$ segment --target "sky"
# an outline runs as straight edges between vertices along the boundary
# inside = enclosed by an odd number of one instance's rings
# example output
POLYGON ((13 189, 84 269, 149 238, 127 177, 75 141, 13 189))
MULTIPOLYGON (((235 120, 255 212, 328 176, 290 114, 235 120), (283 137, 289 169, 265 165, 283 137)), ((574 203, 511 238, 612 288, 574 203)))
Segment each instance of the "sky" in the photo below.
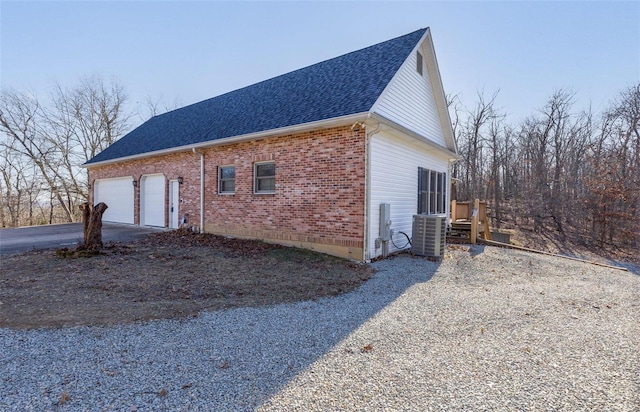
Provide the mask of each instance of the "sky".
POLYGON ((496 106, 516 123, 541 108, 554 91, 561 88, 575 93, 575 111, 591 106, 595 112, 602 111, 621 90, 640 82, 640 1, 500 1, 419 1, 292 2, 144 1, 22 2, 1 0, 0 8, 0 86, 32 93, 41 98, 48 97, 56 83, 68 87, 77 84, 82 77, 97 75, 121 83, 129 98, 129 108, 140 114, 131 121, 134 127, 148 114, 147 100, 161 100, 161 107, 172 108, 187 105, 426 27, 431 29, 445 92, 459 97, 466 106, 474 106, 479 91, 488 96, 499 90, 496 106))

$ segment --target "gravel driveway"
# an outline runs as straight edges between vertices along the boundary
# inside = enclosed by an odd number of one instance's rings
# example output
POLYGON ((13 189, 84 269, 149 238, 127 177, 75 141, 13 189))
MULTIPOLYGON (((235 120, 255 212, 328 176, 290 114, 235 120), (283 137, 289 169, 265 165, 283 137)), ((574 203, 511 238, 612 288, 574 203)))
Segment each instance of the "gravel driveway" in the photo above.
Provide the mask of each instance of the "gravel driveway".
POLYGON ((135 325, 23 331, 0 329, 0 410, 107 410, 130 411, 173 410, 569 410, 631 411, 640 408, 640 275, 551 257, 479 246, 472 249, 456 246, 440 265, 406 255, 375 263, 378 273, 358 289, 346 295, 302 303, 204 313, 190 320, 157 321, 135 325))

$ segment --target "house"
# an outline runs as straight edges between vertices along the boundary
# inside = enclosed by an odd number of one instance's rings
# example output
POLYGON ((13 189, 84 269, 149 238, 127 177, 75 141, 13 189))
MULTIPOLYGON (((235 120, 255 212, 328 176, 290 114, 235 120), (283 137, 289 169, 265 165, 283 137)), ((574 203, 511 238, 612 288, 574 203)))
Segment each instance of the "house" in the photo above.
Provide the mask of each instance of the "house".
POLYGON ((302 247, 360 261, 367 261, 381 255, 383 245, 392 252, 406 243, 405 233, 411 237, 412 216, 417 213, 449 213, 450 165, 458 158, 431 35, 427 28, 151 118, 86 163, 93 203, 104 202, 109 206, 103 220, 139 225, 176 228, 184 222, 201 231, 302 247), (392 242, 380 242, 380 204, 388 204, 392 242))

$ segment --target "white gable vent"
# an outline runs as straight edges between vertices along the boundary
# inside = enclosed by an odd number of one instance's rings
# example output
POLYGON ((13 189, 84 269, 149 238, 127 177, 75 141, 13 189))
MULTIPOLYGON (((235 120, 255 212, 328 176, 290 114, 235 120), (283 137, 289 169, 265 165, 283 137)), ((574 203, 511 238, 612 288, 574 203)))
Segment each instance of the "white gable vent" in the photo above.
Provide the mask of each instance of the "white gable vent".
POLYGON ((424 256, 438 260, 442 259, 446 245, 445 241, 446 231, 446 220, 447 216, 444 214, 431 215, 422 214, 413 216, 412 239, 412 253, 420 256, 424 256))
POLYGON ((423 74, 423 58, 422 54, 418 51, 417 53, 416 51, 417 64, 416 68, 418 73, 421 75, 423 74))

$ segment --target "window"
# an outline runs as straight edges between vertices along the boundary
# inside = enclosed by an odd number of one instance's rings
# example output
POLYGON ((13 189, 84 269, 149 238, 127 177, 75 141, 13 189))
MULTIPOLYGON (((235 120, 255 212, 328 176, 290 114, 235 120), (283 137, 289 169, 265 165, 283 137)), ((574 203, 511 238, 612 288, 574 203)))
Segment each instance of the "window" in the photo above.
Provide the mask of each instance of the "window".
POLYGON ((417 53, 417 71, 421 76, 423 73, 423 57, 419 51, 417 53))
POLYGON ((446 190, 447 184, 446 173, 433 171, 418 167, 418 214, 437 214, 446 213, 446 203, 447 199, 446 190))
POLYGON ((218 190, 220 194, 231 194, 235 193, 235 166, 223 166, 218 168, 218 177, 219 181, 218 190))
POLYGON ((275 193, 275 163, 270 162, 268 163, 256 163, 254 166, 254 177, 255 175, 254 192, 257 193, 275 193))

